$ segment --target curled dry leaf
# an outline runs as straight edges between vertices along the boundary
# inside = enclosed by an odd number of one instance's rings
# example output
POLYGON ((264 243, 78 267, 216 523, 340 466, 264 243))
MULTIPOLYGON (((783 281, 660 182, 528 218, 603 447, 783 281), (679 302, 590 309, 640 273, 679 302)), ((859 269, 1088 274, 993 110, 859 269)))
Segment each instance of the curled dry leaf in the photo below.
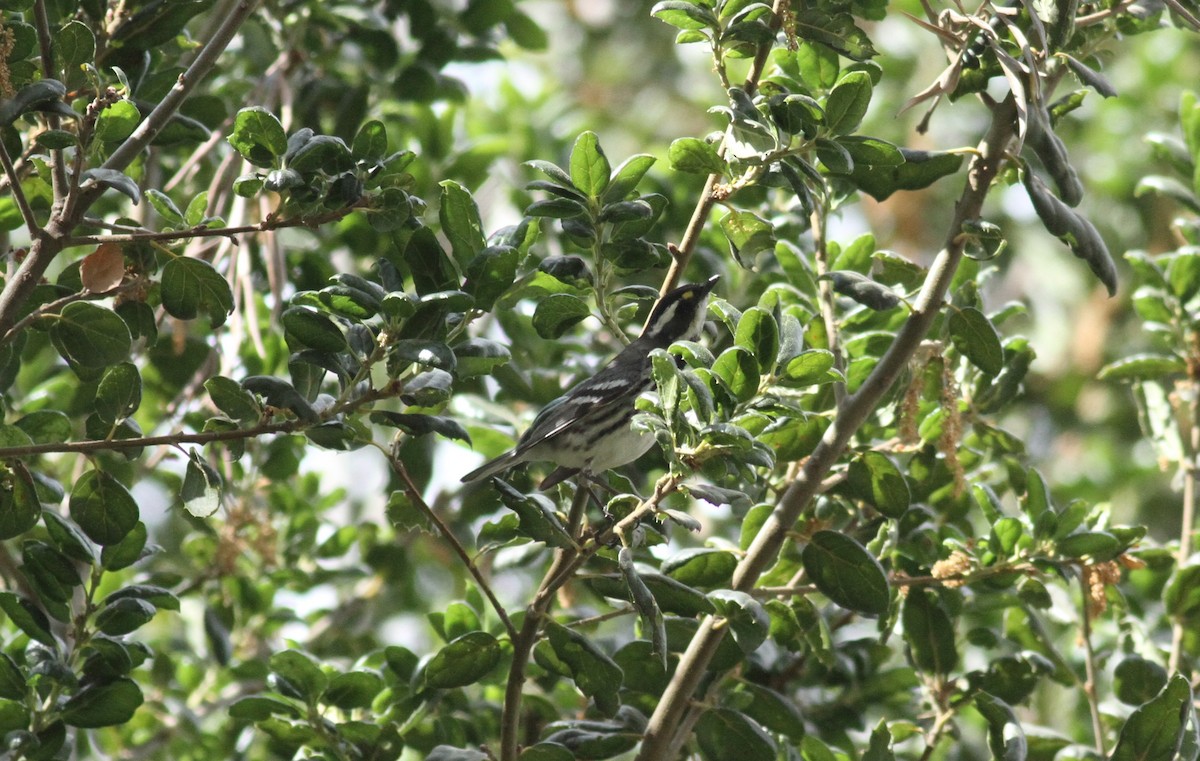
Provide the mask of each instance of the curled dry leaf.
POLYGON ((104 293, 114 289, 120 285, 124 277, 125 263, 121 246, 116 243, 104 243, 82 260, 80 274, 83 287, 93 293, 104 293))

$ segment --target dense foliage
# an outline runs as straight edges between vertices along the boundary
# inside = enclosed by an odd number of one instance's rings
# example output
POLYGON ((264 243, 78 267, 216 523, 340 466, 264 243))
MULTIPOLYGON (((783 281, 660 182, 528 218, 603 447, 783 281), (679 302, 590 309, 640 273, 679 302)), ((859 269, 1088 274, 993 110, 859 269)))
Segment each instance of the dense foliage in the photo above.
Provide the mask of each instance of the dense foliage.
POLYGON ((1187 77, 1200 67, 1194 0, 1069 0, 962 7, 872 0, 543 3, 511 0, 257 3, 250 0, 7 0, 0 15, 0 248, 7 256, 0 302, 0 731, 5 759, 580 759, 1200 759, 1194 688, 1200 656, 1200 564, 1193 552, 1200 408, 1200 101, 1187 77), (635 423, 659 445, 597 486, 569 481, 539 492, 546 465, 530 463, 488 483, 457 483, 479 458, 508 450, 539 409, 598 368, 635 335, 660 291, 720 274, 704 338, 653 353, 654 384, 635 423))

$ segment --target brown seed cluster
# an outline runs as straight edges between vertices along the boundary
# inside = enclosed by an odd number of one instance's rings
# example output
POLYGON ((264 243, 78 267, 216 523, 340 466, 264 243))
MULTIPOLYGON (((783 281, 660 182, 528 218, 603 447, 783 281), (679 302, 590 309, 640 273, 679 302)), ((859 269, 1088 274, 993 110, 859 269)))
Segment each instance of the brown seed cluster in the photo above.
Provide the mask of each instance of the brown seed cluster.
POLYGON ((1084 575, 1084 582, 1086 589, 1088 611, 1090 615, 1095 616, 1105 612, 1107 605, 1107 587, 1115 585, 1120 581, 1121 573, 1121 565, 1115 561, 1106 561, 1101 563, 1084 565, 1082 570, 1084 575))
POLYGON ((970 572, 972 563, 969 555, 961 550, 954 550, 948 557, 935 563, 931 570, 931 575, 935 578, 941 580, 946 588, 962 587, 965 583, 964 577, 970 572))

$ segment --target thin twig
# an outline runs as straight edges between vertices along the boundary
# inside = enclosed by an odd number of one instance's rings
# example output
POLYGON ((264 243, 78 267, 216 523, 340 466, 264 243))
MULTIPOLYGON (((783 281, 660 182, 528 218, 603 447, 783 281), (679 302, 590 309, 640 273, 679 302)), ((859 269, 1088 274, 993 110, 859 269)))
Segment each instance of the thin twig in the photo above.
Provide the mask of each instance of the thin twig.
MULTIPOLYGON (((103 165, 105 169, 123 170, 136 159, 172 118, 197 84, 209 74, 240 27, 252 13, 257 4, 256 0, 242 0, 200 50, 191 66, 179 78, 176 84, 124 142, 113 153, 103 165)), ((35 238, 28 254, 0 293, 0 334, 7 334, 29 297, 51 263, 63 249, 66 241, 86 211, 106 189, 94 183, 89 189, 74 193, 68 193, 39 236, 35 238)))
POLYGON ((515 639, 519 633, 489 584, 472 558, 450 528, 424 499, 403 463, 393 451, 388 455, 388 459, 394 470, 401 478, 405 485, 405 492, 418 510, 437 526, 439 532, 465 566, 477 585, 488 600, 497 616, 511 639, 515 639))
MULTIPOLYGON (((660 295, 664 295, 676 286, 691 258, 709 216, 718 199, 716 194, 722 175, 710 174, 706 181, 684 234, 677 247, 672 247, 672 261, 660 289, 660 295)), ((752 96, 758 89, 758 85, 773 45, 773 41, 761 44, 742 87, 747 94, 752 96)), ((776 34, 781 26, 783 16, 790 7, 790 0, 774 0, 770 25, 776 34)), ((728 128, 717 150, 719 156, 724 157, 731 132, 728 128)))
MULTIPOLYGON (((544 618, 547 613, 557 591, 569 576, 580 553, 576 546, 558 549, 532 601, 525 611, 525 616, 520 629, 512 638, 512 659, 507 678, 501 716, 500 761, 515 761, 518 755, 521 724, 521 713, 526 670, 533 649, 537 642, 544 618)), ((586 489, 580 483, 574 496, 571 511, 581 513, 590 497, 586 489)))
POLYGON ((1086 682, 1082 685, 1090 711, 1095 748, 1102 758, 1106 756, 1104 744, 1104 729, 1100 713, 1096 687, 1097 675, 1094 650, 1091 639, 1091 608, 1087 574, 1081 571, 1078 576, 1081 589, 1081 619, 1082 629, 1081 633, 1085 652, 1085 668, 1086 682))
MULTIPOLYGON (((968 171, 967 182, 950 221, 945 245, 935 259, 909 316, 880 361, 855 393, 848 397, 822 439, 805 464, 800 476, 789 486, 734 572, 733 589, 751 591, 759 578, 775 560, 789 532, 855 434, 896 381, 940 313, 944 298, 964 252, 960 233, 964 222, 979 215, 991 184, 1004 162, 1007 148, 1013 136, 1017 110, 1011 96, 993 108, 991 124, 968 171)), ((712 616, 705 619, 680 661, 649 722, 639 755, 639 761, 654 761, 676 757, 686 737, 677 730, 686 723, 693 697, 725 633, 712 616)))
MULTIPOLYGON (((53 36, 49 21, 45 0, 36 0, 34 5, 33 20, 37 33, 43 78, 54 78, 56 73, 54 69, 53 36)), ((51 153, 51 179, 54 198, 56 203, 61 202, 67 192, 68 180, 63 159, 65 154, 62 149, 53 149, 51 153)), ((47 123, 51 129, 58 129, 61 123, 57 115, 48 114, 47 123)))
POLYGON ((351 206, 310 217, 297 217, 280 219, 269 218, 257 224, 232 227, 209 228, 204 226, 193 227, 183 230, 161 231, 138 231, 105 235, 81 236, 73 236, 66 239, 65 247, 111 243, 125 243, 141 241, 168 241, 186 239, 221 237, 231 237, 294 227, 307 227, 314 228, 326 223, 339 220, 351 213, 357 206, 351 206))
POLYGON ((249 439, 264 435, 297 432, 306 426, 299 421, 290 420, 274 423, 265 423, 249 428, 219 431, 207 431, 192 433, 180 433, 124 439, 100 440, 87 440, 71 442, 53 442, 11 447, 0 447, 0 460, 29 457, 43 454, 62 453, 82 454, 105 451, 114 451, 159 446, 176 446, 182 444, 198 444, 249 439))
MULTIPOLYGON (((1189 404, 1190 418, 1190 431, 1185 440, 1189 444, 1185 448, 1184 461, 1180 463, 1183 480, 1183 492, 1179 546, 1176 555, 1176 566, 1184 569, 1192 553, 1192 538, 1195 522, 1197 488, 1197 458, 1200 453, 1200 401, 1193 399, 1189 404)), ((1183 617, 1179 616, 1172 622, 1172 643, 1168 665, 1169 672, 1173 673, 1179 670, 1182 660, 1184 640, 1187 629, 1183 617)))
POLYGON ((21 186, 20 180, 15 167, 7 150, 2 141, 0 141, 0 162, 3 166, 5 174, 8 178, 14 201, 19 210, 29 232, 32 237, 36 237, 40 228, 21 186))
MULTIPOLYGON (((834 356, 834 367, 843 378, 846 376, 845 359, 841 351, 838 326, 835 310, 835 294, 831 282, 820 278, 829 272, 829 260, 826 242, 825 227, 826 216, 820 209, 814 208, 812 213, 810 226, 812 231, 815 264, 819 283, 818 299, 822 318, 826 331, 827 348, 834 356)), ((836 406, 840 407, 844 403, 846 394, 846 384, 844 380, 838 380, 833 383, 836 406)))

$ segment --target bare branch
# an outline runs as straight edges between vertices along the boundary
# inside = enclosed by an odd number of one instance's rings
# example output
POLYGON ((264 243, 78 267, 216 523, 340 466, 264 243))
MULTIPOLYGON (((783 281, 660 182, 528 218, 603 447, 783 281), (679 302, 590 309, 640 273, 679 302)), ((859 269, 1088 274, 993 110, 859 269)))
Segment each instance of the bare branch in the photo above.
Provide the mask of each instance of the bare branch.
MULTIPOLYGON (((775 559, 789 531, 818 490, 824 477, 842 454, 850 440, 898 378, 939 314, 946 292, 962 257, 964 244, 959 235, 963 222, 979 215, 991 183, 1003 165, 1005 153, 1014 133, 1016 109, 1011 96, 993 109, 991 126, 972 162, 966 184, 949 225, 945 246, 935 259, 909 317, 878 364, 858 390, 839 407, 838 415, 807 461, 798 478, 789 486, 734 572, 733 589, 748 592, 775 559)), ((726 631, 714 617, 704 620, 683 656, 648 725, 638 759, 644 761, 676 757, 686 736, 677 729, 687 724, 693 697, 726 631)))

